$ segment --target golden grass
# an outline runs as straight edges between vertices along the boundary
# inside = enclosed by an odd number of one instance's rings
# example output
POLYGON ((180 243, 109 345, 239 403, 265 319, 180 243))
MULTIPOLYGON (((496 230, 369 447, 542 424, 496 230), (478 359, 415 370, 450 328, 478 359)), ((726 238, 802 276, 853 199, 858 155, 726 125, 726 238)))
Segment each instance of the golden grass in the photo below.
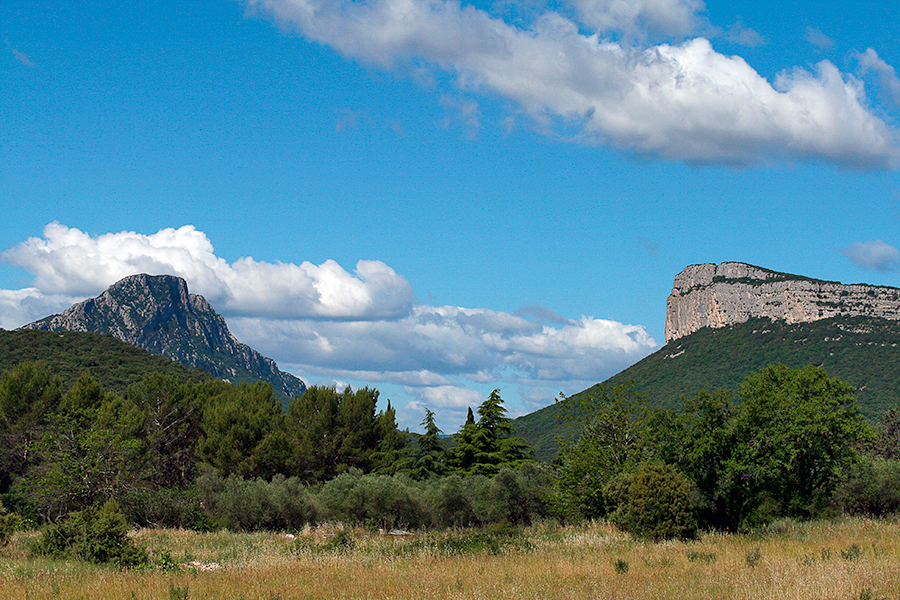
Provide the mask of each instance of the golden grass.
POLYGON ((51 598, 87 600, 172 599, 258 600, 407 598, 412 599, 623 599, 798 599, 833 600, 900 598, 900 522, 846 519, 809 523, 783 523, 760 533, 744 535, 707 534, 697 541, 654 544, 634 541, 604 524, 581 527, 533 527, 494 554, 489 551, 448 553, 441 543, 448 536, 466 539, 466 532, 432 533, 400 538, 352 530, 353 547, 343 553, 320 550, 333 536, 336 528, 322 527, 298 533, 296 541, 279 534, 196 533, 172 530, 140 530, 133 537, 157 558, 168 552, 178 562, 199 566, 166 573, 155 569, 124 571, 72 562, 27 558, 28 534, 18 534, 0 556, 0 598, 7 600, 51 598), (214 563, 222 568, 206 571, 201 569, 214 563))

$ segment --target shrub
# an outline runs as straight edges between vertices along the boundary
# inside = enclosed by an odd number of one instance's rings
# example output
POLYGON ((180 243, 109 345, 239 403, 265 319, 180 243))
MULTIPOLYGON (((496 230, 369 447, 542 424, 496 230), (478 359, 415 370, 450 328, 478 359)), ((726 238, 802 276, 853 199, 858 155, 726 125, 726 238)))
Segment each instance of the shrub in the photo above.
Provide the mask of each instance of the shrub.
POLYGON ((660 462, 642 464, 634 473, 624 474, 614 479, 608 487, 607 495, 615 504, 616 508, 609 518, 617 527, 638 537, 656 541, 675 538, 691 539, 696 537, 698 526, 695 514, 695 494, 688 480, 671 466, 660 462))
POLYGON ((140 488, 132 490, 121 499, 121 507, 128 521, 136 527, 153 527, 189 529, 197 531, 209 531, 213 527, 201 503, 197 488, 172 488, 140 488))
POLYGON ((411 479, 403 475, 364 475, 358 470, 352 468, 349 472, 339 475, 325 484, 318 495, 319 504, 326 517, 332 520, 367 525, 386 529, 400 527, 417 527, 423 524, 425 515, 420 490, 411 479))
POLYGON ((696 551, 692 550, 687 553, 688 562, 697 563, 710 564, 716 561, 717 556, 716 553, 708 552, 696 551))
POLYGON ((862 554, 862 550, 857 544, 853 544, 845 550, 841 550, 841 556, 844 560, 851 561, 857 560, 862 554))
POLYGON ((298 529, 317 520, 317 511, 313 497, 306 485, 297 478, 286 478, 282 475, 276 475, 270 483, 262 479, 244 479, 237 475, 224 480, 216 473, 208 471, 202 474, 197 483, 198 495, 211 520, 220 525, 233 530, 287 530, 298 529))
POLYGON ((553 487, 554 474, 550 466, 526 462, 514 469, 505 467, 491 480, 490 497, 494 509, 491 522, 507 522, 519 525, 530 525, 532 521, 550 516, 551 511, 548 493, 553 487))
POLYGON ((58 558, 72 558, 95 563, 115 563, 121 566, 134 566, 147 562, 147 553, 143 548, 135 546, 127 536, 128 525, 116 501, 109 501, 101 506, 96 505, 83 510, 71 513, 63 520, 47 527, 36 541, 33 548, 33 553, 58 558))
POLYGON ((837 509, 847 513, 879 517, 897 513, 900 508, 900 460, 883 458, 879 456, 863 455, 857 463, 847 471, 839 483, 833 497, 833 501, 837 509))
POLYGON ((761 558, 761 550, 757 547, 756 549, 746 554, 745 559, 746 563, 749 567, 753 568, 757 566, 761 558))
POLYGON ((438 527, 465 527, 477 523, 478 519, 472 499, 469 493, 472 481, 484 482, 485 478, 481 476, 475 476, 464 479, 458 475, 451 475, 440 479, 433 479, 428 482, 428 504, 431 517, 431 525, 438 527))
POLYGON ((7 513, 1 502, 0 505, 0 547, 4 546, 8 543, 15 528, 18 519, 15 514, 7 513))

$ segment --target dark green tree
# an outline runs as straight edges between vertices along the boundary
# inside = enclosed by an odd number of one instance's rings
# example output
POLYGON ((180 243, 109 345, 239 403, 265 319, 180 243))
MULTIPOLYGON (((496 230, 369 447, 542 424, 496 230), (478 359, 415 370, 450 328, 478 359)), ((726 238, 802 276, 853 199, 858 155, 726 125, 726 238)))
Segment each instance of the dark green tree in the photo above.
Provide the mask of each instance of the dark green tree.
POLYGON ((503 465, 514 467, 530 458, 531 449, 521 438, 513 436, 513 428, 502 399, 498 390, 493 390, 489 397, 478 408, 479 419, 475 424, 466 423, 457 435, 457 443, 451 451, 450 463, 462 473, 468 475, 495 475, 503 465))
POLYGON ((392 475, 398 471, 408 440, 409 434, 398 429, 396 419, 396 412, 389 399, 385 410, 378 413, 375 418, 376 442, 376 450, 372 454, 372 468, 375 473, 392 475))
POLYGON ((283 416, 279 402, 275 398, 270 384, 259 382, 252 385, 244 383, 226 387, 219 394, 208 399, 204 408, 203 419, 203 434, 199 441, 197 451, 200 459, 215 468, 223 476, 234 474, 246 477, 266 475, 271 469, 267 464, 272 460, 270 453, 279 446, 263 442, 278 435, 278 431, 283 427, 283 416))
POLYGON ((196 475, 196 447, 202 431, 201 426, 202 410, 200 401, 193 386, 182 383, 174 376, 155 373, 147 375, 139 382, 127 388, 126 398, 143 414, 143 437, 146 443, 147 453, 145 460, 145 479, 155 487, 185 487, 192 483, 196 475))
POLYGON ((379 392, 369 387, 354 390, 348 387, 340 393, 333 387, 311 386, 303 395, 291 400, 286 417, 286 432, 294 448, 288 473, 309 482, 324 482, 354 467, 365 473, 374 471, 391 472, 395 461, 399 460, 407 437, 397 429, 394 409, 389 404, 385 411, 376 414, 379 392))
POLYGON ((753 525, 778 516, 810 517, 825 506, 835 486, 838 473, 856 458, 854 446, 871 435, 871 430, 860 415, 852 387, 839 379, 829 377, 822 368, 810 366, 794 369, 781 365, 772 365, 747 378, 741 387, 742 402, 731 424, 730 452, 719 481, 719 493, 726 501, 732 527, 743 524, 753 525))
POLYGON ((441 430, 435 422, 435 414, 426 407, 425 416, 421 424, 426 429, 424 434, 415 436, 415 442, 412 454, 408 459, 403 462, 403 470, 415 479, 420 480, 442 475, 448 471, 445 459, 445 451, 440 439, 441 430))
POLYGON ((22 476, 35 459, 35 445, 47 428, 50 415, 57 410, 62 396, 61 382, 44 367, 35 363, 21 363, 0 377, 0 494, 7 492, 14 480, 22 476))
POLYGON ((580 402, 578 407, 570 407, 571 412, 589 421, 578 440, 563 447, 560 453, 559 486, 568 513, 586 518, 604 517, 612 506, 604 491, 612 479, 635 468, 648 457, 643 444, 647 432, 644 420, 647 414, 646 407, 630 385, 611 388, 602 386, 580 402))
POLYGON ((27 472, 17 483, 16 489, 44 519, 54 521, 68 512, 123 496, 139 485, 144 444, 141 433, 143 422, 141 412, 118 395, 104 393, 99 383, 90 374, 83 374, 61 400, 59 410, 50 416, 47 428, 35 448, 36 459, 27 472))
POLYGON ((879 417, 878 421, 875 426, 876 437, 866 441, 863 447, 867 452, 889 459, 896 460, 900 459, 900 408, 895 406, 891 408, 879 417))

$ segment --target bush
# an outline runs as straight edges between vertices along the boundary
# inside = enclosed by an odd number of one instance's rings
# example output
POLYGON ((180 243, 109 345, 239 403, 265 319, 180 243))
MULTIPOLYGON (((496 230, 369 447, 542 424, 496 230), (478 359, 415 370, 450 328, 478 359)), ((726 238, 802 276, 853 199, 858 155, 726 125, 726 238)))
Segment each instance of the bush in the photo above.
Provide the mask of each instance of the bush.
POLYGON ((349 523, 354 523, 387 529, 401 527, 418 527, 424 524, 426 516, 421 492, 415 482, 403 475, 364 475, 358 470, 352 468, 349 472, 339 475, 325 484, 318 495, 319 505, 327 519, 349 523))
POLYGON ((18 520, 15 514, 7 513, 1 502, 0 505, 0 548, 8 544, 18 520))
POLYGON ((835 490, 833 501, 837 509, 846 513, 879 517, 897 513, 900 508, 900 460, 883 458, 879 456, 863 455, 857 463, 847 471, 835 490))
POLYGON ((143 548, 135 546, 127 536, 128 525, 116 501, 109 501, 102 505, 98 505, 69 514, 67 518, 46 528, 34 544, 33 553, 56 558, 72 558, 95 563, 115 563, 121 566, 135 566, 147 562, 147 553, 143 548))
POLYGON ((214 472, 206 472, 198 480, 197 485, 199 497, 211 520, 220 525, 233 530, 297 530, 306 524, 316 522, 318 513, 308 487, 297 478, 286 478, 282 475, 276 475, 270 483, 260 479, 244 479, 237 475, 224 480, 214 472))
POLYGON ((549 495, 555 481, 555 474, 549 466, 527 462, 514 469, 505 467, 492 479, 490 496, 495 508, 495 512, 491 521, 496 522, 506 522, 518 525, 529 525, 535 520, 552 516, 549 495))
POLYGON ((443 478, 428 480, 428 502, 432 526, 441 527, 464 527, 478 523, 478 519, 470 493, 470 485, 473 481, 482 482, 486 479, 481 476, 475 476, 464 479, 458 475, 451 475, 443 478))
POLYGON ((698 527, 695 515, 695 495, 689 482, 671 466, 660 462, 643 463, 634 473, 625 474, 614 479, 606 491, 608 496, 615 504, 616 508, 609 518, 619 528, 638 537, 656 541, 675 538, 691 539, 696 537, 698 527))
POLYGON ((132 490, 121 499, 122 509, 129 523, 137 527, 170 528, 190 529, 197 531, 208 531, 213 527, 200 501, 199 493, 196 488, 140 488, 132 490))

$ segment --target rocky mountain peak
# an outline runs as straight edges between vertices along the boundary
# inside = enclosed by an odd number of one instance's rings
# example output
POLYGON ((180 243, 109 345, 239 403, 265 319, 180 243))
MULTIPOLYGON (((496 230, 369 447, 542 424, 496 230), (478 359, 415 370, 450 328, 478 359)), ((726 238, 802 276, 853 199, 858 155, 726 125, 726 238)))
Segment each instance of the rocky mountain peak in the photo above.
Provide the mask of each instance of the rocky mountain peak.
POLYGON ((683 337, 704 327, 723 327, 745 322, 751 318, 764 317, 789 323, 807 322, 839 316, 866 316, 900 320, 900 289, 860 284, 848 285, 777 272, 739 262, 726 262, 718 265, 712 264, 690 265, 675 277, 672 291, 667 301, 666 342, 683 337))
POLYGON ((137 274, 118 281, 97 297, 74 305, 59 315, 54 315, 28 325, 23 328, 56 331, 86 331, 111 335, 125 342, 193 368, 200 368, 221 379, 234 382, 262 380, 271 383, 277 395, 289 398, 304 392, 305 386, 301 380, 279 370, 275 362, 238 341, 230 332, 225 321, 202 296, 190 294, 185 280, 176 276, 137 274))

